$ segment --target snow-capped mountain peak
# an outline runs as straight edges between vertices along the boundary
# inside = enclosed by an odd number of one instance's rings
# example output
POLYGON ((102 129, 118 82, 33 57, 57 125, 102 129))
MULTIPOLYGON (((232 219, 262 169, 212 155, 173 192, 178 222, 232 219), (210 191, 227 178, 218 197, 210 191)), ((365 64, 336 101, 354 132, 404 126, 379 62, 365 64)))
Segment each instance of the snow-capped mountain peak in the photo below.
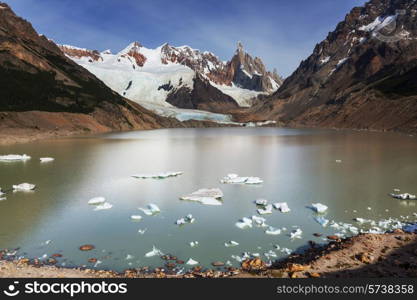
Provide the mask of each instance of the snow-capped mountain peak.
POLYGON ((146 102, 166 106, 174 105, 183 108, 200 108, 215 111, 221 111, 227 108, 250 106, 258 95, 275 92, 281 83, 281 79, 275 74, 267 71, 261 60, 257 57, 253 58, 243 50, 243 45, 239 42, 237 51, 230 61, 225 62, 211 52, 198 50, 186 45, 178 47, 166 43, 154 49, 144 47, 140 42, 132 42, 123 49, 115 54, 108 50, 101 52, 65 45, 60 46, 61 50, 69 57, 90 71, 118 93, 136 102, 146 102))

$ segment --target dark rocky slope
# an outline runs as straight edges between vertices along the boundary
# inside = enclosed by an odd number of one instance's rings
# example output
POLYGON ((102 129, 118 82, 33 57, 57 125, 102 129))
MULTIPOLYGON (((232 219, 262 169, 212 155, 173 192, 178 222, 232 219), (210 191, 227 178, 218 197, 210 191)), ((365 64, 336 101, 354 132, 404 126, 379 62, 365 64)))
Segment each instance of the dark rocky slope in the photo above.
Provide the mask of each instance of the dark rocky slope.
POLYGON ((327 38, 315 47, 312 55, 302 62, 298 68, 283 84, 274 95, 268 98, 266 102, 258 104, 247 118, 274 119, 287 126, 328 127, 380 130, 395 130, 413 132, 417 130, 417 0, 371 0, 363 7, 355 7, 327 38))

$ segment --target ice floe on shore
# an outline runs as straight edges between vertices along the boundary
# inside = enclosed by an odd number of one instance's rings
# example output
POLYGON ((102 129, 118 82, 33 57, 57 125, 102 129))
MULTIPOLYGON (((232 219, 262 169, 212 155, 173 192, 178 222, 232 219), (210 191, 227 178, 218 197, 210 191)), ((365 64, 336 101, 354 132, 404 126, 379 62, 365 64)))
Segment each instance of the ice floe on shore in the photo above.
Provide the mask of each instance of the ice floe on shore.
POLYGON ((146 208, 138 208, 146 215, 151 216, 156 214, 160 212, 160 208, 155 204, 151 204, 153 203, 146 205, 146 208))
POLYGON ((14 191, 30 191, 35 189, 36 187, 36 185, 35 184, 25 183, 20 183, 22 184, 14 185, 12 186, 14 191))
POLYGON ((31 157, 25 154, 21 155, 17 154, 11 154, 7 155, 1 155, 0 157, 0 161, 25 161, 31 159, 31 157))
POLYGON ((220 180, 221 183, 228 184, 259 184, 263 183, 263 180, 258 177, 241 177, 236 174, 231 173, 231 174, 226 175, 223 179, 220 180))
POLYGON ((205 205, 222 205, 222 201, 219 200, 223 197, 223 193, 220 189, 216 188, 206 189, 208 188, 204 188, 196 191, 188 195, 180 197, 181 200, 191 201, 198 202, 205 205))
POLYGON ((163 179, 171 177, 175 177, 183 174, 183 172, 161 172, 163 173, 145 174, 135 174, 130 176, 132 177, 140 179, 163 179))
POLYGON ((163 255, 162 251, 158 249, 154 246, 153 246, 152 250, 146 253, 145 256, 146 257, 150 258, 149 257, 159 256, 163 255))

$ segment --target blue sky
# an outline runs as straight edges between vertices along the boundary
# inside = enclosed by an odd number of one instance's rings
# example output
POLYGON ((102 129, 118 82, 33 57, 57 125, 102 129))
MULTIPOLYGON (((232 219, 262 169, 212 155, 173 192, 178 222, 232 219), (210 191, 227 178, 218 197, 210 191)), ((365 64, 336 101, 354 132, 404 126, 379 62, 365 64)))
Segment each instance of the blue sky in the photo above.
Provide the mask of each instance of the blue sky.
POLYGON ((233 55, 237 41, 242 41, 247 52, 263 59, 269 69, 276 68, 280 74, 287 76, 291 74, 303 59, 310 55, 315 45, 326 37, 328 32, 333 30, 338 22, 342 20, 352 7, 363 5, 366 0, 188 0, 64 0, 0 0, 8 3, 18 14, 31 22, 37 31, 60 43, 100 50, 111 49, 115 53, 133 41, 140 41, 145 47, 154 48, 166 42, 176 46, 186 45, 203 50, 212 51, 222 59, 227 61, 233 55))

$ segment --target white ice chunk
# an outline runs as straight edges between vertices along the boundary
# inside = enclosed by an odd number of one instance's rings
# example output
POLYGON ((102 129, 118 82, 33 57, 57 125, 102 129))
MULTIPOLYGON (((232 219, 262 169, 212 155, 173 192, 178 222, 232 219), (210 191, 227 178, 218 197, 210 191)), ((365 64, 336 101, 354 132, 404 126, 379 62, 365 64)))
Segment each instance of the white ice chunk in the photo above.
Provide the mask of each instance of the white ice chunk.
POLYGON ((11 154, 7 155, 4 155, 0 156, 0 161, 25 161, 31 159, 31 157, 25 154, 21 155, 15 154, 11 154))
POLYGON ((327 211, 328 208, 329 207, 320 203, 312 203, 310 207, 310 208, 318 213, 325 213, 323 212, 327 211))
POLYGON ((263 180, 258 177, 240 177, 236 174, 229 174, 219 181, 222 183, 227 184, 258 184, 263 183, 263 180))
POLYGON ((299 228, 296 228, 298 229, 292 231, 290 234, 290 238, 293 239, 297 238, 301 238, 302 232, 303 231, 299 228))
POLYGON ((147 230, 147 228, 143 229, 139 229, 138 232, 139 234, 143 235, 147 230))
POLYGON ((244 217, 235 224, 238 228, 243 229, 248 228, 252 228, 253 224, 252 225, 252 220, 248 218, 244 217))
POLYGON ((188 195, 180 197, 181 200, 183 200, 199 202, 202 204, 209 205, 222 205, 222 203, 219 199, 223 198, 223 193, 220 189, 216 188, 206 189, 208 188, 204 188, 196 191, 188 195))
POLYGON ((147 208, 139 208, 139 210, 142 210, 146 215, 151 216, 156 214, 160 212, 160 211, 159 207, 155 204, 149 204, 148 203, 147 208))
POLYGON ((160 256, 164 254, 160 251, 162 250, 157 249, 154 245, 153 248, 153 249, 145 254, 145 257, 147 257, 160 256))
POLYGON ((142 216, 138 215, 132 215, 131 218, 133 220, 138 221, 142 219, 142 216))
POLYGON ((265 206, 269 205, 268 204, 268 200, 264 199, 259 199, 255 200, 256 205, 265 206))
POLYGON ((272 210, 273 206, 270 204, 261 209, 257 209, 257 212, 261 215, 268 214, 272 214, 272 210))
POLYGON ((401 194, 390 194, 390 196, 397 199, 406 200, 414 200, 416 199, 416 195, 408 194, 410 193, 405 193, 401 194))
POLYGON ((41 159, 40 157, 40 162, 43 163, 50 162, 54 161, 54 158, 50 157, 42 157, 41 159))
POLYGON ((275 209, 279 210, 283 213, 285 213, 290 212, 290 208, 289 208, 287 203, 285 202, 277 202, 279 203, 275 203, 272 205, 276 208, 275 209))
POLYGON ((195 222, 195 218, 190 214, 186 215, 188 216, 179 219, 174 223, 177 225, 183 225, 187 223, 189 223, 190 224, 195 222))
POLYGON ((91 198, 88 202, 89 205, 96 205, 104 203, 106 201, 104 197, 93 197, 95 198, 91 198))
POLYGON ((127 260, 131 260, 135 257, 133 255, 129 254, 128 253, 125 259, 127 260))
POLYGON ((199 245, 199 242, 197 241, 193 241, 189 243, 191 247, 195 247, 199 245))
POLYGON ((266 220, 265 218, 254 215, 253 215, 251 219, 253 224, 255 224, 257 226, 262 227, 266 227, 267 225, 265 224, 266 220))
POLYGON ((199 262, 191 258, 189 258, 189 260, 185 263, 188 265, 195 265, 199 263, 199 262))
POLYGON ((34 190, 36 187, 36 185, 28 183, 20 183, 22 184, 14 185, 13 184, 13 189, 16 191, 27 191, 34 190))
POLYGON ((318 223, 324 227, 326 227, 329 222, 329 220, 321 216, 317 217, 315 217, 314 220, 318 223))
POLYGON ((224 243, 225 247, 234 247, 239 245, 239 243, 235 241, 231 240, 232 241, 226 242, 224 243))
POLYGON ((101 204, 96 206, 94 210, 96 211, 103 210, 107 210, 112 208, 113 206, 113 205, 107 202, 105 202, 101 204))
POLYGON ((156 179, 164 179, 170 177, 175 177, 183 174, 183 172, 162 172, 164 173, 146 174, 139 174, 131 175, 131 177, 142 179, 147 179, 151 178, 156 179))
POLYGON ((281 229, 275 228, 271 226, 265 231, 266 234, 271 235, 277 235, 281 234, 281 229))

